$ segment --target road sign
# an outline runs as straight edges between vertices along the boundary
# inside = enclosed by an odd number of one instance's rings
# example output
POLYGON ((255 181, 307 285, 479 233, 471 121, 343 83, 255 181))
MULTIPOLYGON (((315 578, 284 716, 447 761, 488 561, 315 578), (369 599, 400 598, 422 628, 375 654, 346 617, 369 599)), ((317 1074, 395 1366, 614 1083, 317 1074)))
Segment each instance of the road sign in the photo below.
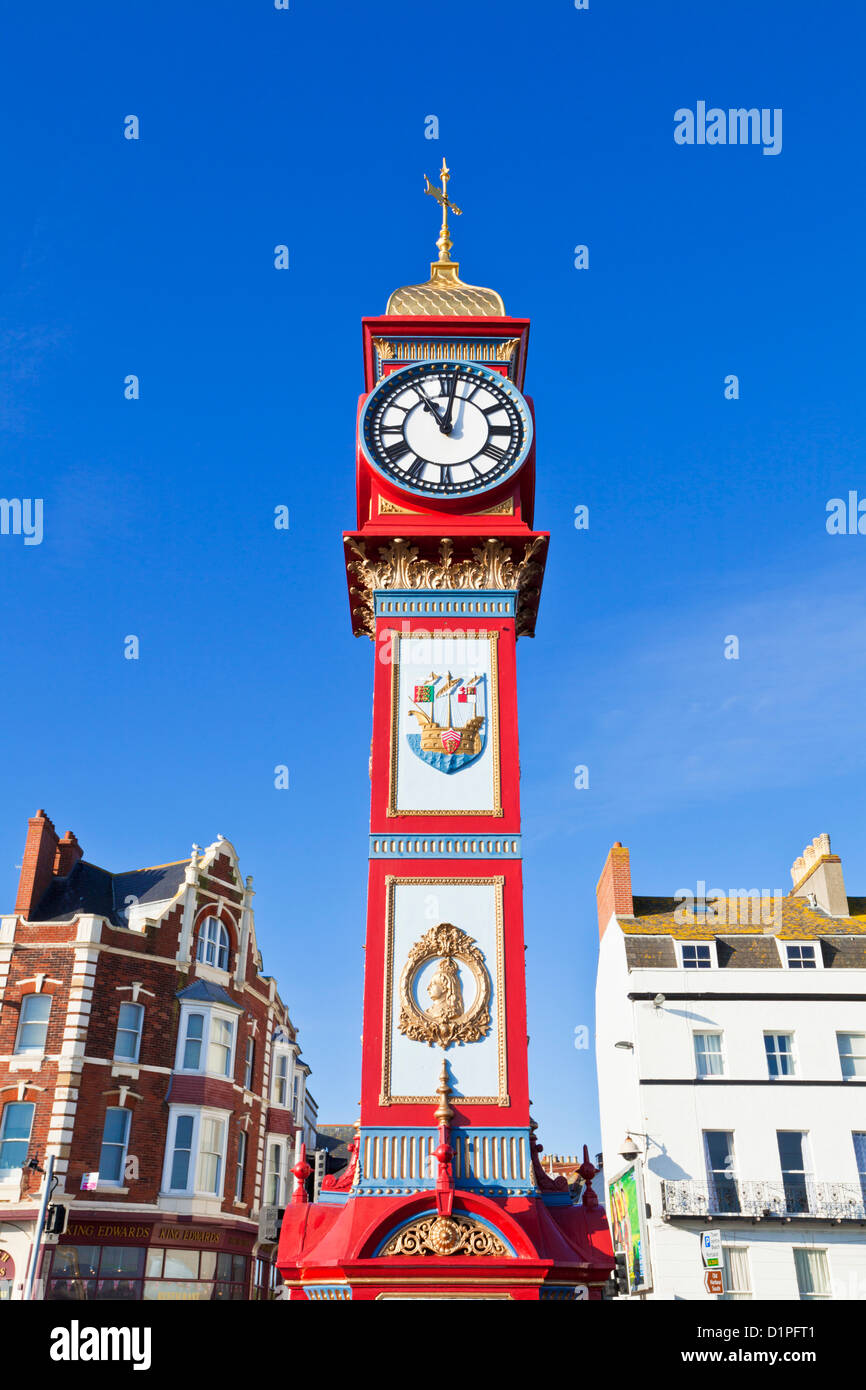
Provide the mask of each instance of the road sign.
POLYGON ((708 1269, 718 1269, 722 1267, 721 1233, 717 1230, 701 1232, 701 1249, 704 1267, 708 1269))
POLYGON ((707 1292, 712 1295, 722 1295, 724 1291, 723 1273, 721 1269, 706 1269, 704 1272, 704 1281, 707 1292))

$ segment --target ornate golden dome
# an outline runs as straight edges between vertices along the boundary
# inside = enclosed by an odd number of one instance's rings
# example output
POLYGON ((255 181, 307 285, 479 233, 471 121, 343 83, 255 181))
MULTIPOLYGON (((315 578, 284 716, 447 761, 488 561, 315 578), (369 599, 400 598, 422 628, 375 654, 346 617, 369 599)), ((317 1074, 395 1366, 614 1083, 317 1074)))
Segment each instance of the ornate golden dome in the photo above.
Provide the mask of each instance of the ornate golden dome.
POLYGON ((440 174, 442 186, 440 191, 425 175, 425 191, 436 199, 442 207, 442 224, 437 244, 439 251, 438 260, 432 263, 430 279, 422 284, 400 287, 390 295, 386 309, 387 315, 470 316, 505 316, 505 308, 501 296, 492 289, 466 284, 459 279, 459 263, 450 259, 451 243, 448 226, 448 211, 460 216, 462 211, 447 198, 447 185, 450 175, 444 157, 440 174))

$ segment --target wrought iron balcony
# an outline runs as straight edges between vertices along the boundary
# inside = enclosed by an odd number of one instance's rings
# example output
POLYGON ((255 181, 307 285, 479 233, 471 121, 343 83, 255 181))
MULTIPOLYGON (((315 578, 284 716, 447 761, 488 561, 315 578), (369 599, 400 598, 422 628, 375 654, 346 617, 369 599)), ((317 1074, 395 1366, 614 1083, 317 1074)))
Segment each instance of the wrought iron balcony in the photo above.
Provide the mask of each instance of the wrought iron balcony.
POLYGON ((860 1185, 815 1181, 809 1178, 771 1181, 747 1181, 730 1178, 711 1184, 688 1181, 662 1180, 663 1215, 666 1219, 687 1218, 711 1219, 720 1218, 746 1218, 754 1221, 762 1219, 848 1221, 866 1222, 866 1203, 860 1185))

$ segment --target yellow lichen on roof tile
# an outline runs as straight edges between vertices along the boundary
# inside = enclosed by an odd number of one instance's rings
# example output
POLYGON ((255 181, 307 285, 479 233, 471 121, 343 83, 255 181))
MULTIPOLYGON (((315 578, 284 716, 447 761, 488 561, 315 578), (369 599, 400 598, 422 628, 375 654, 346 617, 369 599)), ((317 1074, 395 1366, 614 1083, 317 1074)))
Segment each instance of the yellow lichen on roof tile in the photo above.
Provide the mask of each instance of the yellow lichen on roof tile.
POLYGON ((635 917, 618 917, 617 921, 625 935, 663 935, 685 940, 711 940, 717 936, 744 934, 776 935, 781 939, 797 939, 866 934, 866 899, 848 899, 853 915, 833 919, 818 909, 812 908, 807 899, 790 897, 781 899, 779 915, 782 923, 776 921, 776 903, 772 897, 759 900, 741 897, 729 897, 713 900, 705 915, 691 912, 671 898, 634 898, 635 917))

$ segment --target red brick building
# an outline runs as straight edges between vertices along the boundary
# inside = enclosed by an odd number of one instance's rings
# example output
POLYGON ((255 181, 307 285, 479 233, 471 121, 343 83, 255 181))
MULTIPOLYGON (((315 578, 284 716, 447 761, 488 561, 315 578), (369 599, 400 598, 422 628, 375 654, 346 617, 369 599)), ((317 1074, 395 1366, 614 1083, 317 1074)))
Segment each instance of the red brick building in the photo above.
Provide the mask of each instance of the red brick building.
POLYGON ((274 1281, 273 1209, 285 1206, 297 1132, 303 1124, 307 1068, 274 980, 264 975, 255 936, 252 879, 242 880, 234 846, 221 836, 207 849, 173 863, 115 874, 88 863, 71 831, 61 839, 42 810, 30 820, 14 914, 0 917, 0 1297, 21 1298, 31 1255, 43 1177, 26 1165, 54 1153, 57 1184, 51 1200, 68 1207, 66 1234, 46 1239, 36 1288, 52 1299, 244 1298, 266 1296, 274 1281))

